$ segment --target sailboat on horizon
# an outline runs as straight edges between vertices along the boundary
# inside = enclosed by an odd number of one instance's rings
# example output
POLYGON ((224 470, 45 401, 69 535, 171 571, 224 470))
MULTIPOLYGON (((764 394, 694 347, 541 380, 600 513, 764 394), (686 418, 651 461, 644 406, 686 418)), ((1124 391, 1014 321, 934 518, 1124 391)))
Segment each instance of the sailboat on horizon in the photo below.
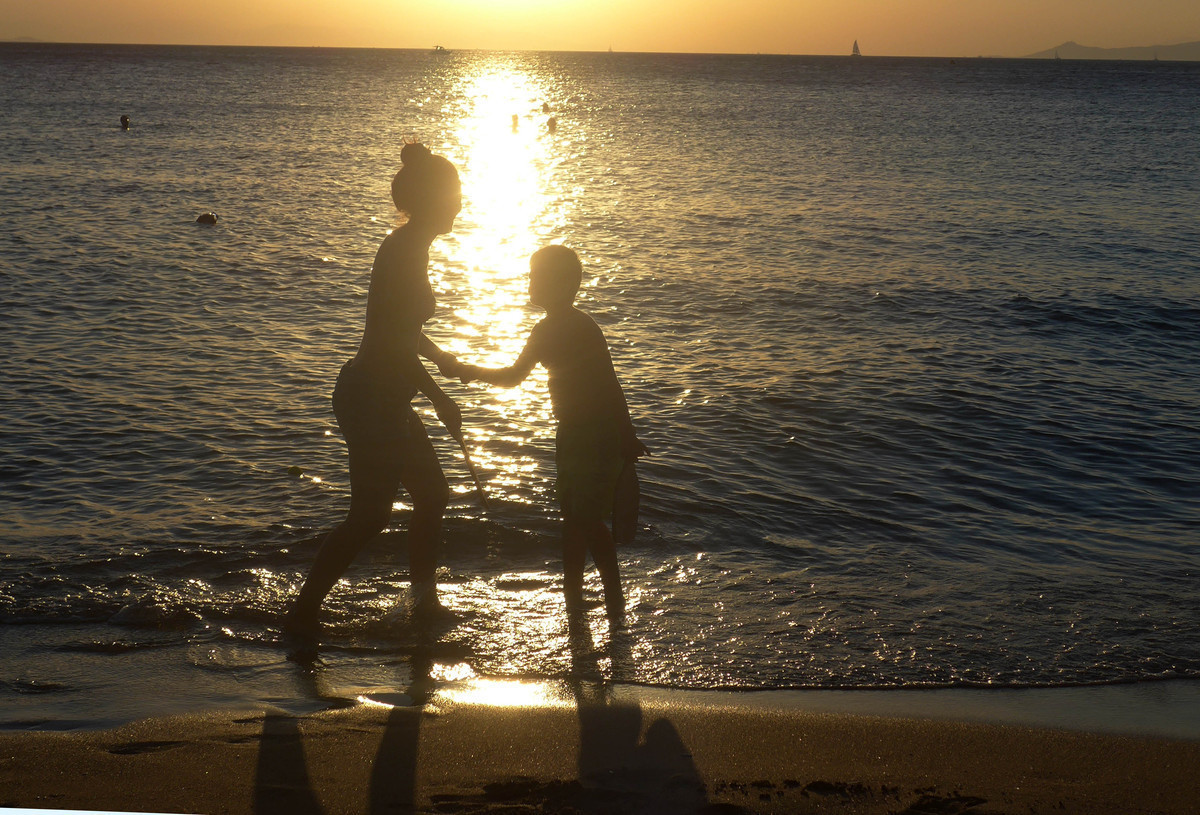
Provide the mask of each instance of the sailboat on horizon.
POLYGON ((851 56, 856 57, 860 57, 861 55, 859 44, 856 39, 853 44, 852 49, 851 56))

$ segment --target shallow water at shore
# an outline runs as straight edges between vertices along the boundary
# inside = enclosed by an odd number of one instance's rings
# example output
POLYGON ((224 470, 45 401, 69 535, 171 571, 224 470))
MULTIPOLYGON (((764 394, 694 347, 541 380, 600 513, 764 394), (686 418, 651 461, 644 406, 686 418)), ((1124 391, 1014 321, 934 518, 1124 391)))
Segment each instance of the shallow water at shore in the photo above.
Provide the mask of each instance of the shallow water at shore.
MULTIPOLYGON (((462 704, 514 708, 575 707, 580 686, 603 688, 613 703, 683 708, 735 708, 1012 725, 1035 728, 1200 741, 1200 682, 1188 680, 1034 688, 987 688, 744 690, 691 690, 608 681, 603 663, 614 655, 611 648, 574 650, 575 670, 568 679, 545 679, 478 675, 453 647, 432 643, 385 655, 340 650, 328 651, 316 665, 302 666, 287 660, 279 649, 246 646, 222 648, 190 647, 185 659, 191 670, 180 670, 180 655, 170 649, 146 649, 124 657, 120 675, 112 674, 110 656, 87 649, 67 650, 51 659, 60 681, 22 682, 8 688, 2 730, 91 730, 115 727, 141 719, 229 711, 268 711, 295 716, 361 706, 419 706, 435 711, 443 706, 462 704)), ((9 643, 17 657, 38 652, 44 640, 34 628, 24 643, 9 643)))

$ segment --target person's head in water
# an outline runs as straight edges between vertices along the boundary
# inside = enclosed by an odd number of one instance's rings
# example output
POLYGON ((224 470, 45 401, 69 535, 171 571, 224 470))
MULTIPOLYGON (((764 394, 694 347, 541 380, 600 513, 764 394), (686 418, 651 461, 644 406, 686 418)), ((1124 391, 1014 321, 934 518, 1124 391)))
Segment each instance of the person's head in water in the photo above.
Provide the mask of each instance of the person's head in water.
POLYGON ((123 129, 127 130, 130 126, 130 118, 126 115, 122 115, 120 118, 120 124, 123 129))
POLYGON ((582 282, 582 265, 576 253, 567 247, 559 245, 550 245, 536 251, 530 258, 530 302, 548 311, 569 307, 573 302, 582 282))
POLYGON ((461 186, 457 171, 451 162, 442 156, 436 155, 421 143, 413 142, 405 144, 401 152, 402 167, 393 178, 391 186, 393 200, 398 210, 407 214, 410 222, 428 224, 439 234, 448 232, 452 229, 454 220, 461 208, 461 186))

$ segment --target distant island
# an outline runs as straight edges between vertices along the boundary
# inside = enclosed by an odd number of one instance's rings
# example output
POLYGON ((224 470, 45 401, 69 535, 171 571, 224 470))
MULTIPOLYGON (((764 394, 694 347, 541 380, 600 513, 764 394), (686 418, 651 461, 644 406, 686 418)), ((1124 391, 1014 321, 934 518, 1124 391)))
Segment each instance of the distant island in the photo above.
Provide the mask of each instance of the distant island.
POLYGON ((1100 48, 1081 45, 1071 40, 1055 48, 1029 55, 1027 58, 1042 59, 1103 60, 1129 60, 1200 61, 1200 42, 1193 42, 1171 45, 1117 48, 1100 48))

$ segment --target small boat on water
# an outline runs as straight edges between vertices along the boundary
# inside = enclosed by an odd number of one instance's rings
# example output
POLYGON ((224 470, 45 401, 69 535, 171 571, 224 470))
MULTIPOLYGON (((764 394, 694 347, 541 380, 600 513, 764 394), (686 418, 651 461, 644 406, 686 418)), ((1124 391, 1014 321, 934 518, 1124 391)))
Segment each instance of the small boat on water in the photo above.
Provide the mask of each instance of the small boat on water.
POLYGON ((440 45, 435 45, 433 48, 433 52, 441 54, 446 54, 450 53, 449 50, 440 45))
POLYGON ((861 55, 859 45, 856 39, 853 44, 852 49, 851 56, 856 57, 860 57, 861 55))

